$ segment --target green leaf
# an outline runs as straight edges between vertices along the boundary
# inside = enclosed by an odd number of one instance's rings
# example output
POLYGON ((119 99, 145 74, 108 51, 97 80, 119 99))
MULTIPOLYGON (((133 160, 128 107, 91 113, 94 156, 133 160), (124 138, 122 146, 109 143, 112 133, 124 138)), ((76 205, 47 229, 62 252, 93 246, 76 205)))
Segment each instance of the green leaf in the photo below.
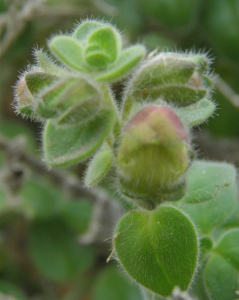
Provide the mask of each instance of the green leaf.
POLYGON ((225 223, 224 222, 222 226, 220 226, 224 229, 228 229, 232 228, 239 227, 239 200, 237 200, 235 208, 233 212, 230 216, 231 217, 227 219, 225 223))
POLYGON ((235 182, 236 174, 236 170, 234 166, 227 163, 221 162, 209 162, 200 160, 194 162, 186 173, 187 189, 186 195, 182 199, 181 201, 187 203, 200 203, 215 199, 217 196, 219 191, 224 188, 230 186, 235 182))
POLYGON ((52 121, 48 121, 44 130, 44 157, 47 164, 54 167, 67 165, 77 163, 93 154, 100 146, 109 134, 113 127, 115 119, 115 115, 114 111, 109 111, 105 110, 96 115, 94 119, 89 121, 86 125, 59 126, 52 121))
POLYGON ((217 227, 221 224, 230 216, 234 209, 236 205, 237 199, 237 187, 235 183, 232 186, 221 189, 218 191, 216 196, 210 201, 205 202, 201 203, 202 202, 191 204, 183 204, 182 208, 191 218, 201 234, 209 234, 213 228, 217 227))
POLYGON ((209 259, 206 265, 204 273, 204 280, 206 288, 211 300, 236 300, 236 291, 238 288, 238 271, 224 258, 222 256, 215 253, 209 259))
POLYGON ((95 30, 104 26, 104 23, 99 22, 95 21, 86 21, 79 24, 79 25, 75 30, 73 34, 73 37, 77 39, 79 42, 83 42, 87 40, 88 36, 95 30))
POLYGON ((84 73, 88 72, 84 64, 83 49, 81 45, 74 39, 68 36, 56 36, 50 41, 49 46, 49 47, 52 52, 59 60, 61 62, 68 67, 74 70, 76 70, 84 73))
POLYGON ((68 281, 74 279, 77 275, 91 266, 94 260, 94 249, 89 247, 85 248, 77 244, 76 238, 61 221, 57 219, 54 219, 50 221, 36 221, 31 225, 29 240, 29 249, 31 258, 36 267, 43 275, 52 280, 62 282, 68 281))
POLYGON ((96 74, 95 80, 101 81, 104 82, 110 82, 119 80, 124 76, 130 72, 144 57, 146 53, 146 52, 145 48, 141 45, 137 45, 130 47, 123 50, 120 54, 118 58, 115 62, 115 63, 110 66, 110 68, 103 72, 97 75, 96 74))
POLYGON ((54 75, 41 72, 29 72, 31 73, 27 73, 25 76, 26 83, 29 90, 33 95, 38 93, 39 92, 44 88, 47 87, 60 78, 54 75))
POLYGON ((218 244, 215 248, 214 251, 222 256, 236 268, 239 270, 239 229, 237 228, 229 231, 222 237, 218 244))
POLYGON ((105 26, 95 30, 90 34, 88 38, 88 42, 87 46, 85 50, 85 58, 88 64, 95 68, 101 68, 105 66, 110 63, 114 62, 118 56, 119 52, 121 49, 121 39, 118 33, 113 27, 109 26, 105 26), (106 58, 103 60, 99 60, 100 57, 99 54, 103 55, 106 58))
POLYGON ((203 99, 198 102, 187 106, 186 107, 182 107, 177 110, 177 112, 179 116, 184 122, 187 126, 193 126, 198 125, 204 122, 212 115, 216 108, 216 105, 211 101, 207 99, 203 99))
POLYGON ((70 201, 63 203, 62 204, 60 208, 59 216, 65 223, 70 230, 78 234, 80 234, 84 233, 87 229, 89 225, 91 219, 92 207, 93 209, 92 205, 89 201, 82 199, 78 199, 81 201, 70 201))
POLYGON ((85 180, 84 181, 86 186, 90 187, 96 185, 108 172, 112 164, 114 157, 111 147, 109 146, 107 142, 105 142, 102 148, 96 154, 92 160, 89 164, 87 169, 86 172, 85 180))
POLYGON ((179 286, 182 290, 186 290, 190 284, 197 265, 198 249, 198 243, 196 231, 192 223, 184 213, 172 206, 161 205, 152 211, 134 211, 127 214, 120 220, 116 228, 113 243, 114 251, 118 260, 128 275, 141 285, 151 291, 161 296, 166 297, 170 295, 175 286, 179 286))
POLYGON ((22 189, 19 194, 19 195, 23 200, 22 206, 29 217, 34 218, 47 218, 51 217, 58 212, 59 206, 61 202, 65 200, 60 192, 61 191, 56 190, 52 185, 44 181, 38 180, 28 180, 24 185, 22 189))
POLYGON ((116 266, 110 266, 102 271, 97 278, 95 284, 93 288, 93 295, 92 300, 142 300, 140 293, 139 288, 131 283, 126 276, 122 273, 120 271, 116 266))

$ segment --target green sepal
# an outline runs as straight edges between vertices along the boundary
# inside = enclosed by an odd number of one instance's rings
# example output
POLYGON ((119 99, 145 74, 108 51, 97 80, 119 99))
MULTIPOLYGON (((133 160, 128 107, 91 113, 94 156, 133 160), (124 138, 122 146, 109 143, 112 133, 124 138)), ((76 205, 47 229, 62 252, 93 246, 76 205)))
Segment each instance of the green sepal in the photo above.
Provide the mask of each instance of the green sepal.
POLYGON ((63 124, 70 125, 79 124, 87 122, 88 120, 93 118, 98 111, 100 106, 100 100, 98 95, 95 97, 83 99, 79 99, 80 101, 73 106, 68 109, 57 119, 57 123, 60 125, 65 125, 63 124))
POLYGON ((99 28, 104 26, 104 23, 99 22, 95 21, 86 21, 82 23, 81 23, 75 30, 72 36, 80 42, 82 42, 86 41, 89 35, 95 30, 99 28))
POLYGON ((60 75, 66 73, 67 71, 61 68, 55 63, 53 61, 47 54, 47 53, 42 50, 36 50, 34 53, 34 54, 36 58, 37 62, 42 69, 47 73, 58 75, 60 75))
POLYGON ((239 270, 239 228, 228 230, 225 234, 221 239, 215 248, 214 251, 222 256, 228 261, 238 270, 239 270))
POLYGON ((85 65, 84 58, 84 54, 82 46, 80 45, 78 41, 68 36, 55 36, 49 43, 49 47, 51 51, 59 60, 63 64, 71 69, 79 71, 84 73, 88 71, 85 65))
POLYGON ((64 78, 64 79, 57 82, 46 89, 41 93, 39 93, 35 106, 35 111, 40 117, 45 118, 54 118, 58 116, 59 116, 62 111, 57 107, 57 103, 61 97, 63 101, 66 102, 65 93, 69 87, 70 88, 75 82, 76 84, 76 79, 74 78, 64 78))
POLYGON ((55 122, 50 120, 46 124, 43 137, 44 145, 44 157, 47 164, 53 167, 63 166, 80 162, 94 153, 101 145, 112 129, 115 121, 115 113, 111 110, 103 110, 96 115, 94 119, 90 120, 86 125, 80 125, 58 126, 55 122))
POLYGON ((134 187, 134 182, 124 180, 123 178, 120 178, 118 182, 118 188, 121 194, 128 200, 135 203, 139 206, 145 208, 143 209, 151 210, 155 209, 156 206, 164 202, 168 201, 173 202, 181 199, 185 195, 186 189, 186 185, 185 181, 183 181, 170 188, 161 188, 156 191, 148 190, 143 186, 139 189, 134 187))
POLYGON ((185 107, 182 107, 177 110, 177 112, 179 116, 184 122, 187 126, 195 126, 200 124, 204 122, 212 115, 216 108, 216 105, 211 101, 207 99, 202 99, 200 101, 185 107))
POLYGON ((87 120, 94 117, 95 113, 99 110, 100 104, 100 96, 98 92, 95 87, 88 83, 85 79, 76 77, 69 77, 62 80, 51 86, 46 90, 42 93, 39 94, 38 101, 36 105, 35 112, 43 118, 58 118, 58 124, 78 124, 87 120))
POLYGON ((236 293, 237 288, 238 290, 238 271, 234 268, 230 262, 220 255, 214 252, 209 259, 205 267, 204 274, 204 279, 205 287, 210 298, 210 300, 233 300, 237 298, 236 293))
POLYGON ((141 45, 137 45, 130 47, 123 50, 120 54, 117 60, 105 71, 95 76, 95 80, 105 82, 110 82, 119 80, 130 72, 144 57, 146 53, 146 49, 141 45))
POLYGON ((196 55, 187 56, 189 57, 184 57, 184 59, 188 60, 196 64, 196 70, 201 74, 202 74, 207 71, 208 66, 210 65, 210 60, 205 56, 207 55, 199 54, 194 54, 196 55))
POLYGON ((102 147, 96 154, 92 160, 89 164, 87 169, 86 172, 84 182, 86 186, 90 187, 96 185, 99 181, 103 179, 103 178, 108 172, 113 162, 114 156, 112 149, 107 142, 105 142, 102 147))
POLYGON ((28 88, 32 95, 34 95, 40 92, 43 88, 47 87, 59 79, 60 78, 55 75, 49 74, 42 72, 30 72, 25 75, 25 77, 26 83, 28 88))
POLYGON ((27 105, 25 106, 17 107, 17 111, 21 114, 26 117, 30 117, 34 115, 34 112, 31 105, 27 105))
POLYGON ((199 101, 206 96, 207 92, 205 89, 200 89, 193 87, 185 85, 171 84, 167 84, 169 85, 164 85, 152 88, 151 90, 146 89, 146 91, 141 99, 145 99, 150 96, 149 100, 153 98, 155 101, 159 98, 176 105, 179 106, 186 106, 199 101))
POLYGON ((121 49, 121 39, 117 31, 113 27, 109 26, 104 26, 95 30, 90 34, 88 38, 88 42, 87 46, 85 50, 85 58, 87 63, 92 67, 99 69, 105 67, 109 64, 114 62, 118 56, 119 52, 121 49))
POLYGON ((199 160, 201 161, 195 161, 190 167, 186 174, 187 187, 187 191, 185 196, 181 201, 185 203, 189 203, 193 204, 200 203, 215 199, 217 196, 219 191, 224 188, 230 186, 235 182, 236 176, 236 170, 234 166, 227 163, 221 162, 210 162, 199 160))
POLYGON ((117 259, 127 274, 139 284, 151 291, 161 296, 166 297, 170 295, 175 286, 179 286, 182 290, 186 290, 190 284, 196 268, 198 255, 198 241, 196 231, 190 219, 182 212, 174 207, 162 205, 150 212, 142 211, 134 211, 127 214, 120 220, 115 230, 113 242, 113 248, 117 259))
POLYGON ((216 227, 223 223, 228 218, 235 208, 237 200, 237 187, 234 183, 232 186, 223 188, 218 191, 214 198, 210 201, 194 204, 187 204, 182 206, 183 210, 190 216, 201 234, 210 234, 211 230, 216 227))

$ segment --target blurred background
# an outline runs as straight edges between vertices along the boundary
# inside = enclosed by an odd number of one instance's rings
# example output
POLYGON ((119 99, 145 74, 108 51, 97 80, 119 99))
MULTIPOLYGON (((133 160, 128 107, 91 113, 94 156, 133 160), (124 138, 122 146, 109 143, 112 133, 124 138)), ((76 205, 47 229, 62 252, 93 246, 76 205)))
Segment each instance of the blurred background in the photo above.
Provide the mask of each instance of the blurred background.
MULTIPOLYGON (((41 124, 25 120, 15 114, 13 105, 14 95, 13 88, 19 76, 26 68, 27 64, 34 64, 32 53, 35 47, 46 48, 47 39, 58 32, 70 32, 76 23, 86 18, 94 18, 107 20, 116 25, 123 34, 126 44, 143 43, 149 51, 179 51, 206 52, 211 59, 215 75, 215 88, 212 98, 218 104, 216 114, 208 120, 207 124, 194 129, 194 142, 198 157, 231 162, 237 166, 239 162, 239 27, 239 0, 49 0, 0 0, 0 169, 0 299, 17 300, 141 300, 140 291, 122 273, 115 262, 105 263, 110 253, 110 240, 116 221, 127 207, 104 183, 100 188, 91 191, 82 189, 80 185, 80 179, 84 171, 84 164, 67 170, 47 170, 41 160, 41 124)), ((114 85, 115 93, 120 96, 123 84, 114 85)))

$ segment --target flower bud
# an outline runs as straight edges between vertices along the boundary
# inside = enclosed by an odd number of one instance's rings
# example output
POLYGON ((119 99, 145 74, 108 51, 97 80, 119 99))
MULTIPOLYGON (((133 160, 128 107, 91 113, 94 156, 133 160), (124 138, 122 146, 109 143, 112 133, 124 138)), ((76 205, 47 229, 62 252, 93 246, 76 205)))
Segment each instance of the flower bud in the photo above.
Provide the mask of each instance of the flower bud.
POLYGON ((128 191, 134 194, 145 197, 158 197, 162 192, 169 191, 182 182, 182 177, 188 167, 190 161, 188 148, 188 140, 187 133, 179 118, 171 108, 164 106, 159 107, 155 106, 150 106, 142 109, 129 121, 124 130, 118 152, 117 158, 119 167, 119 171, 122 178, 121 182, 128 191))
POLYGON ((25 77, 22 77, 18 83, 16 90, 16 94, 17 98, 16 102, 17 104, 16 109, 22 114, 27 116, 32 114, 32 110, 31 106, 33 101, 33 96, 27 86, 26 80, 25 77))
POLYGON ((160 53, 160 54, 145 61, 145 62, 134 76, 126 89, 124 97, 124 109, 123 116, 127 116, 134 102, 156 101, 160 98, 166 101, 183 107, 197 102, 204 98, 209 92, 212 85, 208 76, 207 67, 209 60, 203 55, 191 55, 172 53, 160 53))

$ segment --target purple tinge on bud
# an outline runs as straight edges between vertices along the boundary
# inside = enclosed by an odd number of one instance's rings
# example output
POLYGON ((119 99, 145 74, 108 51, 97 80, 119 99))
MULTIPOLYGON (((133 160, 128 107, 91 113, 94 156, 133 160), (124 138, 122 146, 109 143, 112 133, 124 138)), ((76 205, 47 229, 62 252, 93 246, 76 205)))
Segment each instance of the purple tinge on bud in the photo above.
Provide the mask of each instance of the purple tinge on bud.
POLYGON ((144 193, 148 190, 155 193, 161 189, 172 186, 177 183, 185 172, 189 164, 188 147, 188 137, 184 127, 175 112, 170 107, 164 107, 150 106, 142 109, 129 121, 124 130, 119 148, 117 157, 119 168, 122 178, 130 183, 132 189, 139 193, 144 193))
POLYGON ((22 77, 18 83, 17 88, 16 94, 17 96, 19 107, 24 106, 31 103, 33 98, 33 97, 27 86, 26 82, 25 77, 22 77))

